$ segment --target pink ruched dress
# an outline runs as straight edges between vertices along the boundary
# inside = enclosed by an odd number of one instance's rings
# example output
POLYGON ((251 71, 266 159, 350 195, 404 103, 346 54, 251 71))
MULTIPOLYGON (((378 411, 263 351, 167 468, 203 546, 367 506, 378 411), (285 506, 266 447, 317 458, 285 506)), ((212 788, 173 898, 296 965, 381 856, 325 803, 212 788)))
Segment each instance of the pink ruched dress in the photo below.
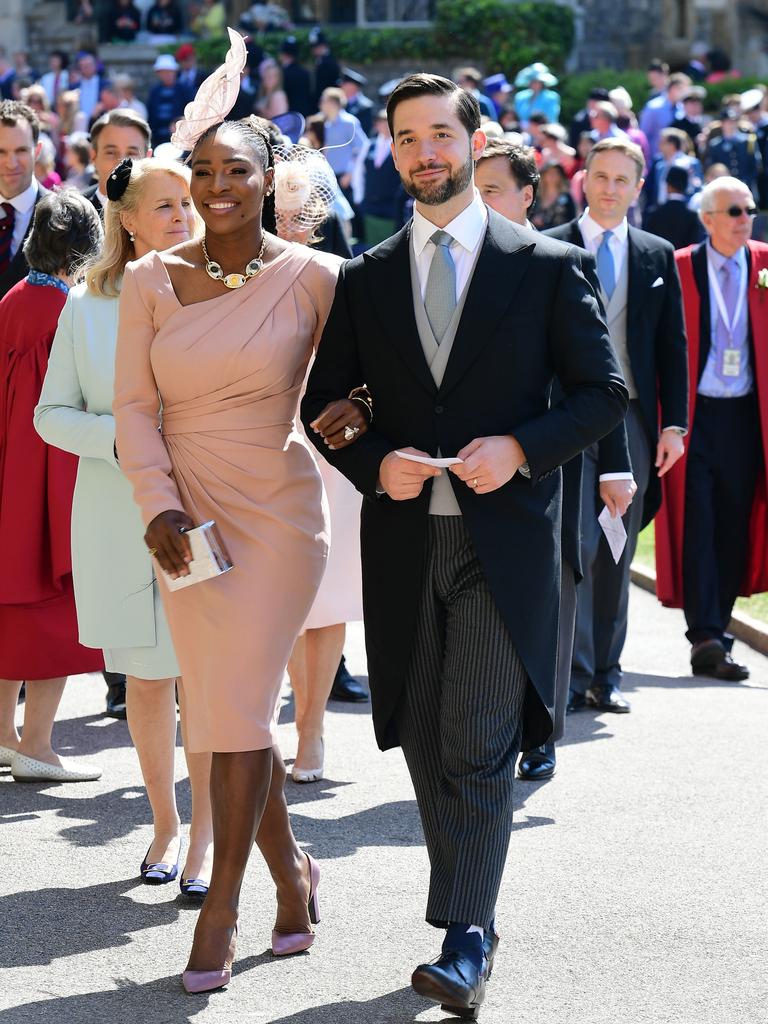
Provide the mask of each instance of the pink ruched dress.
POLYGON ((180 305, 161 259, 155 252, 127 266, 121 291, 114 408, 118 455, 146 524, 163 510, 185 510, 197 524, 214 519, 236 567, 222 576, 171 592, 161 582, 162 596, 183 678, 189 746, 193 752, 263 750, 274 743, 276 709, 285 667, 321 581, 328 553, 328 517, 319 470, 295 423, 299 395, 307 366, 330 309, 341 259, 292 244, 241 289, 186 306, 180 305))

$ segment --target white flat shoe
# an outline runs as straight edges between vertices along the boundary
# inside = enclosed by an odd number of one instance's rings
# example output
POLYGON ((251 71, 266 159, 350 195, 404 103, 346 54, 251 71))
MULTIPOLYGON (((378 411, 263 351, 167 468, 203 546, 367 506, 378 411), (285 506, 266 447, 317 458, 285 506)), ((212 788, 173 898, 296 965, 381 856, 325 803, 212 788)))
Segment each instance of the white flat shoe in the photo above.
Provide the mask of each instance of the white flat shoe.
POLYGON ((311 769, 298 769, 294 767, 292 770, 291 775, 293 781, 300 784, 317 782, 323 779, 324 768, 322 767, 311 769))
POLYGON ((74 762, 65 762, 63 766, 52 765, 29 757, 18 752, 14 752, 11 769, 14 780, 22 782, 37 782, 41 781, 62 782, 77 782, 98 780, 102 774, 101 769, 74 762))
POLYGON ((8 748, 4 746, 0 745, 0 767, 11 767, 12 763, 13 757, 16 752, 13 748, 8 748))

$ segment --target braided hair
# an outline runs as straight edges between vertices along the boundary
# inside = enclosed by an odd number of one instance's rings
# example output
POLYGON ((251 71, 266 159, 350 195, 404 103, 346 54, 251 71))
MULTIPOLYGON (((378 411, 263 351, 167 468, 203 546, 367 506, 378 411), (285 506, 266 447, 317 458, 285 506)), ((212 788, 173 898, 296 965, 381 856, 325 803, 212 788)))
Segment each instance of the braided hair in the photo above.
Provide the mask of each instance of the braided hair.
MULTIPOLYGON (((269 134, 260 124, 261 119, 252 115, 241 120, 224 121, 209 127, 196 143, 193 153, 206 141, 222 129, 236 131, 245 143, 257 154, 263 171, 274 170, 274 154, 269 134)), ((270 195, 265 194, 262 209, 262 229, 277 235, 274 187, 270 195)))

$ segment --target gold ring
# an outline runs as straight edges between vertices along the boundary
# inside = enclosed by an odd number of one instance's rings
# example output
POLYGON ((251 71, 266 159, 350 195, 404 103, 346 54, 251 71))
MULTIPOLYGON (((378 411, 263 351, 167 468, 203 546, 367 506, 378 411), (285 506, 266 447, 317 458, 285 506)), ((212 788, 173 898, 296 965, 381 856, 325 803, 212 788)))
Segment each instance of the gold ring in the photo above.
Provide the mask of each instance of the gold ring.
POLYGON ((150 557, 156 555, 157 551, 158 550, 154 547, 148 549, 148 553, 150 557))

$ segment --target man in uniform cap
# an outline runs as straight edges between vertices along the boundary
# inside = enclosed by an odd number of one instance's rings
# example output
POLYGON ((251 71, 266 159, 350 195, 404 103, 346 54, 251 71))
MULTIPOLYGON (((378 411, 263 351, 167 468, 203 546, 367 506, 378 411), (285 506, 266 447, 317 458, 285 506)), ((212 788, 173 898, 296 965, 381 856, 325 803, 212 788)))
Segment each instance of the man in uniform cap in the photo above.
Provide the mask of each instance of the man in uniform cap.
POLYGON ((703 105, 707 95, 706 90, 703 86, 693 86, 683 94, 681 101, 682 112, 677 115, 670 126, 684 131, 691 139, 697 158, 701 159, 702 155, 701 136, 704 126, 703 105))
POLYGON ((373 120, 374 104, 362 91, 368 80, 364 75, 348 67, 342 67, 340 87, 347 97, 347 112, 357 117, 366 135, 370 137, 373 127, 373 120))
POLYGON ((313 113, 315 109, 312 98, 312 90, 310 73, 297 61, 298 51, 298 42, 295 36, 287 36, 280 47, 279 60, 282 67, 283 79, 283 87, 287 97, 290 110, 300 113, 306 117, 313 113))
POLYGON ((325 35, 319 27, 314 27, 309 34, 309 44, 316 61, 315 68, 315 102, 318 107, 320 98, 326 88, 337 86, 341 75, 341 70, 339 65, 332 53, 325 35))
POLYGON ((768 208, 768 93, 763 86, 748 90, 740 96, 741 108, 746 119, 750 121, 754 128, 757 147, 761 158, 762 166, 757 178, 758 198, 758 204, 762 210, 768 208))

